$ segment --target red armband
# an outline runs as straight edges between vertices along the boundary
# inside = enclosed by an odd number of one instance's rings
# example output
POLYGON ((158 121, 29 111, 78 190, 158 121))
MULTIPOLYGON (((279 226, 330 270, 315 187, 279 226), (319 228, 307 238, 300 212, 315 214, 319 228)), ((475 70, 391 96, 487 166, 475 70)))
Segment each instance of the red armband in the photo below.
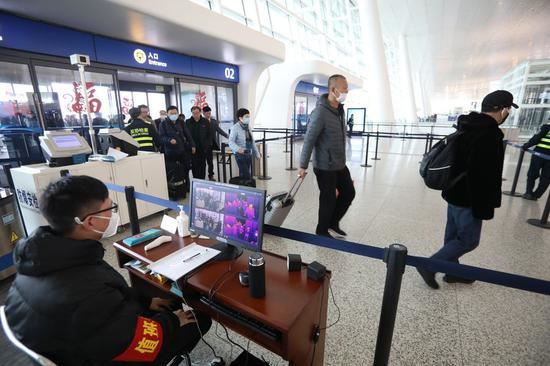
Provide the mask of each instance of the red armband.
POLYGON ((163 338, 162 328, 159 323, 150 319, 142 317, 138 317, 136 328, 133 339, 128 348, 122 353, 114 358, 113 361, 121 361, 134 362, 138 361, 145 362, 150 362, 155 360, 162 346, 163 338))

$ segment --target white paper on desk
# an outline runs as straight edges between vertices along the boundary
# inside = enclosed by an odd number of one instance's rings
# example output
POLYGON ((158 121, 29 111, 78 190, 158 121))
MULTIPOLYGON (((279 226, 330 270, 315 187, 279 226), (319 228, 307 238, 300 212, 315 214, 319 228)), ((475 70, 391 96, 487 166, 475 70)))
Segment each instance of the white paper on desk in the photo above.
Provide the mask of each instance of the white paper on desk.
POLYGON ((108 150, 107 155, 112 156, 114 157, 115 161, 118 161, 128 156, 128 154, 118 150, 111 147, 108 150))
POLYGON ((164 215, 161 223, 160 228, 164 230, 169 232, 174 235, 176 233, 177 229, 177 220, 167 215, 164 215))
POLYGON ((160 274, 168 278, 173 281, 176 281, 188 273, 215 257, 220 251, 215 249, 202 246, 195 243, 193 243, 149 265, 148 268, 152 271, 160 274))

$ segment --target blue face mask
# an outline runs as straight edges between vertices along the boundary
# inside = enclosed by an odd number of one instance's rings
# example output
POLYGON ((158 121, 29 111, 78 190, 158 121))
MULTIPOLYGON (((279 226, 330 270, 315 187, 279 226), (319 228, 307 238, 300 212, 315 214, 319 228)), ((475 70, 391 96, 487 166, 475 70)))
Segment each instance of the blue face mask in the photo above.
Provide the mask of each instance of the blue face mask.
POLYGON ((175 122, 178 118, 178 115, 172 114, 173 115, 168 115, 168 117, 171 121, 175 122))

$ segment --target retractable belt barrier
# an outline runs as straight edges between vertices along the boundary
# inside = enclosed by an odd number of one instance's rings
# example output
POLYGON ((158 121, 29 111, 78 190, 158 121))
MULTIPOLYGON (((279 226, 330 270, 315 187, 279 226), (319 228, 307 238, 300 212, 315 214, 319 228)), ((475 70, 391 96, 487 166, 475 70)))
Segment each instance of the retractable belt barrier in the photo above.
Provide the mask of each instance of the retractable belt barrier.
MULTIPOLYGON (((550 295, 550 281, 502 272, 466 265, 422 257, 408 255, 406 264, 415 267, 433 272, 438 272, 517 289, 550 295)), ((270 225, 264 225, 264 233, 317 246, 357 255, 383 260, 385 255, 385 249, 364 244, 330 238, 270 225)), ((135 191, 135 198, 164 207, 179 211, 178 203, 135 191)), ((125 192, 125 187, 109 183, 105 183, 108 189, 118 192, 125 192)), ((189 214, 189 207, 185 205, 184 210, 189 214)))
MULTIPOLYGON (((539 152, 533 150, 525 149, 527 150, 522 150, 524 151, 531 154, 546 160, 550 160, 550 155, 543 154, 539 152)), ((507 143, 507 144, 514 147, 521 149, 523 149, 523 145, 510 142, 507 143)))

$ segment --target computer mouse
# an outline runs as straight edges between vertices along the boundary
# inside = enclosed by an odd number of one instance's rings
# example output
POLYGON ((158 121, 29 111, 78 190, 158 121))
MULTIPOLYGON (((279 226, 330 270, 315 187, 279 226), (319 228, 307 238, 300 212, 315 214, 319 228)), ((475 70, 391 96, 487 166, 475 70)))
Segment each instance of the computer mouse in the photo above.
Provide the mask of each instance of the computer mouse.
POLYGON ((249 285, 249 276, 248 272, 239 272, 239 280, 240 284, 244 287, 248 287, 249 285))

